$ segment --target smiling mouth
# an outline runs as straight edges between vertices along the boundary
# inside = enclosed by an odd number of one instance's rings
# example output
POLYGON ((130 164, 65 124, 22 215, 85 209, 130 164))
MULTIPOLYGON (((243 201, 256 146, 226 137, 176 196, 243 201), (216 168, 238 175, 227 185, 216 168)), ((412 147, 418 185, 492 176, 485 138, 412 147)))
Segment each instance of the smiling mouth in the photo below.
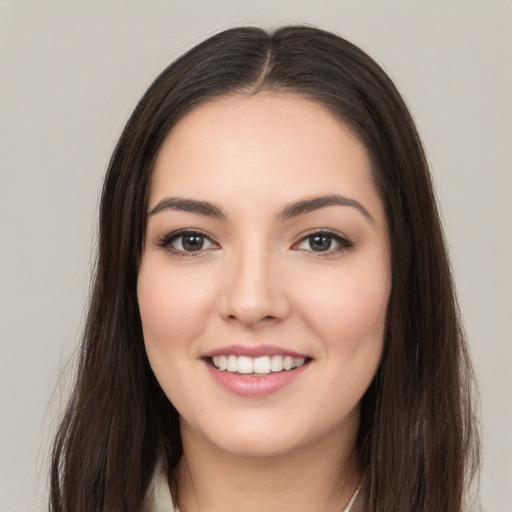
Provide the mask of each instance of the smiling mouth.
POLYGON ((230 355, 219 355, 206 358, 209 364, 219 370, 242 375, 247 375, 262 376, 285 371, 290 371, 301 367, 310 362, 312 358, 306 357, 295 358, 288 355, 284 356, 280 355, 254 357, 230 355))

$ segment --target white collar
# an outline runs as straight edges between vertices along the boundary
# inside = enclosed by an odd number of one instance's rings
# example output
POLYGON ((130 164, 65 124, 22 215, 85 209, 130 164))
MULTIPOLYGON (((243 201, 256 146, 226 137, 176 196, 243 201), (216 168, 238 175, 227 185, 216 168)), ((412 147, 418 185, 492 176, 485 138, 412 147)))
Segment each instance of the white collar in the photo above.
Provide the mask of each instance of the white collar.
POLYGON ((179 512, 178 508, 174 507, 167 479, 167 471, 163 463, 163 458, 160 458, 155 468, 143 505, 142 512, 179 512))

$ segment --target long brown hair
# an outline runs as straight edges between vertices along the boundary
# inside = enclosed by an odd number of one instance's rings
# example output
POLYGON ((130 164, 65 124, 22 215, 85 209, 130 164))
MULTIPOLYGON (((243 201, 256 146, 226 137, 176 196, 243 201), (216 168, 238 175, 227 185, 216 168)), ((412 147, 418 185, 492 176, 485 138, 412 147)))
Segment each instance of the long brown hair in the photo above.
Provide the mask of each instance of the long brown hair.
POLYGON ((324 105, 357 134, 372 159, 374 181, 386 208, 392 259, 392 289, 389 303, 384 354, 377 374, 362 401, 360 430, 357 445, 360 465, 368 471, 370 511, 379 512, 461 512, 465 490, 478 464, 478 444, 471 395, 473 377, 454 292, 451 272, 426 159, 415 126, 401 97, 385 72, 362 50, 336 35, 306 26, 285 27, 270 33, 258 28, 238 28, 222 32, 201 43, 165 69, 146 92, 127 123, 111 159, 103 188, 100 212, 99 253, 74 390, 54 443, 50 511, 139 511, 157 458, 163 454, 171 471, 176 465, 182 452, 177 413, 156 382, 145 353, 136 292, 137 272, 144 232, 148 189, 153 165, 161 144, 176 122, 195 107, 216 96, 232 93, 254 94, 262 90, 298 92, 324 105))

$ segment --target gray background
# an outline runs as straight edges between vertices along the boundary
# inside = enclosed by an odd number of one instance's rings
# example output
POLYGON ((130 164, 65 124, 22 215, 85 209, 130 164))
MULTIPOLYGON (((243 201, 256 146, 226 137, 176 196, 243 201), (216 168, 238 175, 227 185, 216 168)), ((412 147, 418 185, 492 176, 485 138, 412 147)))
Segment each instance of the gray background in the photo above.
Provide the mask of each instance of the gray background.
POLYGON ((105 167, 124 122, 152 78, 185 49, 218 30, 241 24, 273 25, 300 22, 311 23, 347 36, 377 59, 391 75, 408 102, 423 137, 437 186, 463 314, 480 384, 484 454, 481 491, 482 509, 489 512, 512 512, 512 325, 511 160, 512 128, 512 3, 508 1, 327 1, 190 1, 75 2, 0 2, 0 112, 1 360, 0 511, 45 510, 46 462, 50 436, 67 393, 72 353, 79 335, 94 248, 98 196, 105 167))

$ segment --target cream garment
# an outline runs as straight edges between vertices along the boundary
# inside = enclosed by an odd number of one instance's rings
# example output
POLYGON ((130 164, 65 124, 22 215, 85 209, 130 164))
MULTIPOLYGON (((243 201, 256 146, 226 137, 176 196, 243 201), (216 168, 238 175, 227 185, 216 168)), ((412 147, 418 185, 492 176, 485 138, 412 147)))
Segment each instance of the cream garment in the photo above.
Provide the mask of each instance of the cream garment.
MULTIPOLYGON (((164 468, 162 462, 159 462, 153 475, 143 507, 143 512, 179 512, 179 509, 173 505, 171 496, 167 480, 167 473, 164 468)), ((366 494, 364 491, 366 479, 363 476, 363 480, 355 492, 348 505, 343 512, 364 512, 366 509, 366 494)))
POLYGON ((162 460, 161 458, 156 467, 144 501, 142 512, 179 512, 179 509, 173 505, 169 487, 167 480, 167 472, 162 460))

